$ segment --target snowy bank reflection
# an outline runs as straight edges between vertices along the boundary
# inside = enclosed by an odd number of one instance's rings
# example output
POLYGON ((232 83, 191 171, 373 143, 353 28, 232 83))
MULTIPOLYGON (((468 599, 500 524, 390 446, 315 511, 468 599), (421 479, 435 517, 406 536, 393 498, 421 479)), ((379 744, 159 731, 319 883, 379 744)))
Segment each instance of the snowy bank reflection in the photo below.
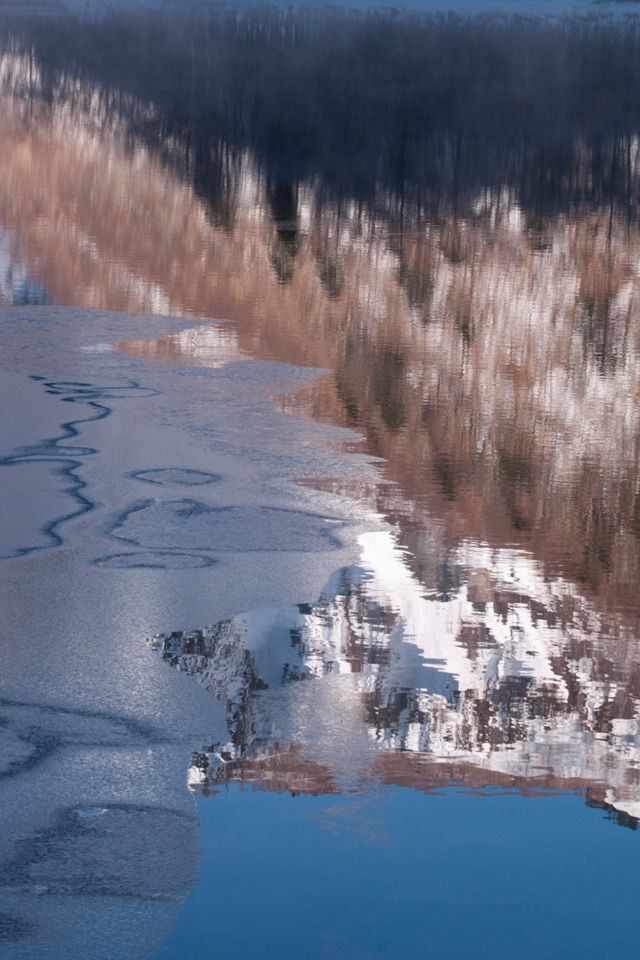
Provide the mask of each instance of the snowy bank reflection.
POLYGON ((168 663, 197 679, 227 707, 228 741, 209 744, 195 758, 188 777, 194 790, 236 780, 260 783, 271 789, 319 793, 349 791, 376 780, 427 789, 444 782, 585 790, 590 802, 610 806, 631 818, 640 817, 638 641, 613 623, 605 623, 570 582, 545 580, 540 566, 527 554, 465 542, 448 558, 460 584, 449 592, 428 592, 412 572, 391 533, 365 534, 361 563, 335 572, 317 603, 252 612, 206 628, 157 636, 150 641, 168 663))

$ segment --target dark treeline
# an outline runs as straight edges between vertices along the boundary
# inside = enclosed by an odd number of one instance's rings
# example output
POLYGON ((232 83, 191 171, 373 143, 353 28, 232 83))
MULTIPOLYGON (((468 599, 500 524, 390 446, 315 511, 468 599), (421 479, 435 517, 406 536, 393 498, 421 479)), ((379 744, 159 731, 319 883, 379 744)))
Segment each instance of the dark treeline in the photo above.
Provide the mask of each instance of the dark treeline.
POLYGON ((180 2, 149 10, 120 11, 96 20, 22 21, 18 41, 30 47, 50 83, 62 71, 104 85, 122 109, 129 96, 157 107, 154 119, 135 117, 136 132, 155 144, 178 142, 199 190, 215 204, 221 199, 222 157, 249 148, 273 187, 274 212, 286 220, 296 182, 312 178, 333 197, 348 195, 368 204, 383 202, 391 194, 430 214, 453 209, 462 213, 483 189, 508 187, 534 218, 586 202, 624 210, 635 217, 640 197, 640 177, 635 138, 640 130, 640 22, 635 19, 587 18, 548 20, 520 17, 361 13, 357 11, 261 8, 238 9, 214 4, 180 2))

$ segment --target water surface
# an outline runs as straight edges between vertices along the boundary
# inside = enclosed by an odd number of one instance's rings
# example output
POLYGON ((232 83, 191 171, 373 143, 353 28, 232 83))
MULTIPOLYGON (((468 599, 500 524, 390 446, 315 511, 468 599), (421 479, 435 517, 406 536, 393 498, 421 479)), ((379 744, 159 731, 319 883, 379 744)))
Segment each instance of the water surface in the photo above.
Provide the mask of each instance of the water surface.
POLYGON ((456 956, 592 956, 632 950, 640 786, 637 582, 640 565, 639 394, 640 28, 634 16, 584 14, 571 19, 195 6, 120 7, 102 17, 5 17, 0 65, 0 279, 6 419, 0 463, 4 508, 1 573, 6 594, 2 716, 6 735, 5 807, 18 843, 7 832, 2 935, 12 958, 89 956, 85 930, 95 930, 97 956, 191 956, 393 958, 428 948, 456 956), (83 920, 65 940, 54 936, 79 906, 83 920), (198 869, 194 796, 201 822, 202 859, 198 869), (126 848, 137 850, 138 874, 127 866, 126 848), (157 872, 164 835, 174 838, 157 872))

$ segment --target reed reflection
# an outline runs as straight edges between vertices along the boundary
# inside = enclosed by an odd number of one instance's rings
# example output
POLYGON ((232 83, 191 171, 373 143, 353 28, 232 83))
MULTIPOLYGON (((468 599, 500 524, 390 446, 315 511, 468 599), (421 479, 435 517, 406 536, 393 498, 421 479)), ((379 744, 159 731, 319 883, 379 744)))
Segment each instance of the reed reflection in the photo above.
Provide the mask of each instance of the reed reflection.
MULTIPOLYGON (((334 375, 286 407, 354 426, 366 435, 370 451, 388 460, 387 477, 399 482, 418 525, 444 518, 454 542, 461 534, 492 543, 523 543, 550 566, 617 603, 635 606, 640 522, 638 483, 638 236, 635 220, 639 170, 634 65, 627 62, 639 42, 636 22, 547 25, 520 21, 424 21, 394 25, 398 39, 413 30, 425 52, 437 41, 470 57, 461 59, 447 98, 441 99, 443 75, 432 67, 419 96, 407 83, 390 89, 391 114, 378 117, 362 151, 343 143, 350 156, 315 157, 314 180, 285 178, 279 162, 287 155, 296 174, 305 173, 301 157, 282 145, 269 153, 258 132, 279 103, 285 128, 294 130, 293 106, 271 73, 254 122, 238 113, 239 139, 220 140, 219 112, 250 55, 269 64, 276 48, 284 53, 283 76, 291 77, 300 49, 312 50, 316 84, 328 69, 327 37, 334 15, 251 12, 232 22, 214 7, 207 15, 212 45, 226 35, 238 67, 214 94, 203 49, 192 63, 198 94, 186 119, 186 93, 179 88, 171 128, 155 59, 136 69, 123 50, 119 88, 90 82, 90 73, 108 80, 113 63, 101 55, 91 67, 87 55, 124 28, 132 43, 153 28, 143 12, 65 32, 61 21, 41 33, 30 26, 30 53, 6 52, 2 58, 3 188, 0 194, 0 218, 10 233, 13 257, 59 302, 127 311, 232 317, 240 352, 331 369, 334 375), (519 94, 535 113, 508 113, 517 48, 528 70, 559 48, 582 69, 616 50, 610 79, 598 76, 599 108, 584 112, 584 90, 564 68, 554 79, 564 92, 562 125, 541 111, 551 91, 520 79, 519 94), (468 141, 453 134, 468 117, 461 92, 470 70, 485 78, 488 70, 495 82, 479 87, 486 125, 468 141), (398 182, 383 163, 388 136, 404 115, 414 118, 408 139, 417 153, 398 182), (387 170, 372 184, 348 185, 356 155, 367 170, 387 170), (504 152, 488 177, 480 159, 504 139, 504 152), (466 142, 465 162, 451 150, 466 142)), ((378 18, 348 20, 344 39, 361 51, 351 89, 352 108, 369 97, 382 68, 366 44, 381 36, 378 18)), ((150 358, 207 363, 195 335, 168 343, 122 346, 150 358)), ((338 123, 345 100, 329 89, 322 97, 328 124, 338 123)), ((160 17, 148 57, 156 57, 169 40, 160 17)), ((180 30, 171 42, 170 63, 186 65, 180 30)), ((317 147, 324 128, 313 110, 307 119, 317 147)), ((390 42, 381 63, 398 65, 399 47, 390 42)))
POLYGON ((428 591, 459 589, 457 567, 445 558, 469 541, 498 550, 528 550, 550 583, 572 582, 598 611, 597 633, 628 680, 634 673, 624 645, 613 640, 637 626, 640 529, 638 414, 640 359, 638 198, 640 194, 640 32, 635 19, 544 22, 517 19, 393 18, 307 11, 233 11, 199 5, 175 20, 175 11, 115 15, 93 23, 24 24, 6 44, 2 58, 0 219, 9 233, 12 255, 56 302, 131 312, 156 312, 232 319, 232 324, 196 327, 176 337, 118 345, 125 352, 157 363, 221 364, 250 355, 329 369, 309 391, 279 399, 283 408, 356 428, 372 453, 384 458, 384 484, 344 491, 369 500, 398 527, 410 569, 428 591), (436 529, 441 553, 431 550, 436 529))
MULTIPOLYGON (((616 606, 634 606, 639 562, 637 397, 640 389, 637 242, 617 220, 609 238, 598 214, 555 220, 546 249, 533 248, 518 207, 501 196, 491 223, 482 218, 457 222, 456 231, 466 250, 453 263, 448 250, 453 225, 426 224, 401 234, 355 210, 319 207, 300 239, 292 276, 284 286, 272 265, 275 228, 264 205, 259 216, 254 200, 238 209, 237 225, 223 259, 231 287, 243 287, 231 312, 239 348, 252 355, 332 369, 332 374, 301 395, 281 399, 282 408, 354 427, 365 435, 369 451, 385 459, 384 475, 399 484, 405 503, 382 486, 374 498, 375 505, 405 528, 407 546, 414 527, 428 527, 436 517, 447 526, 451 542, 464 535, 489 543, 524 545, 545 562, 550 573, 565 573, 616 606), (323 272, 330 246, 340 250, 341 289, 329 289, 323 272), (247 268, 238 268, 236 241, 253 252, 247 268), (416 276, 427 293, 416 303, 416 276)), ((198 344, 207 334, 194 331, 168 340, 119 345, 128 353, 160 361, 207 363, 198 344)), ((301 191, 300 204, 313 209, 313 193, 301 191)))

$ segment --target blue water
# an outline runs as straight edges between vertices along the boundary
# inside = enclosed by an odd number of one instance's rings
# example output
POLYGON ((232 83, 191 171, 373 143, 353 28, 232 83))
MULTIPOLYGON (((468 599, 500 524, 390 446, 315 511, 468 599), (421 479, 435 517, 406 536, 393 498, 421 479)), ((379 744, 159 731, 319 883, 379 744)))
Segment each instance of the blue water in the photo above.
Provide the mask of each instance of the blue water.
POLYGON ((402 960, 415 957, 557 958, 633 957, 637 952, 638 833, 618 826, 602 810, 587 808, 582 797, 572 794, 524 797, 516 793, 468 792, 451 788, 432 796, 402 788, 380 788, 370 796, 316 797, 266 793, 235 786, 199 802, 203 848, 201 876, 167 942, 154 956, 164 960, 278 958, 282 960, 402 960))

